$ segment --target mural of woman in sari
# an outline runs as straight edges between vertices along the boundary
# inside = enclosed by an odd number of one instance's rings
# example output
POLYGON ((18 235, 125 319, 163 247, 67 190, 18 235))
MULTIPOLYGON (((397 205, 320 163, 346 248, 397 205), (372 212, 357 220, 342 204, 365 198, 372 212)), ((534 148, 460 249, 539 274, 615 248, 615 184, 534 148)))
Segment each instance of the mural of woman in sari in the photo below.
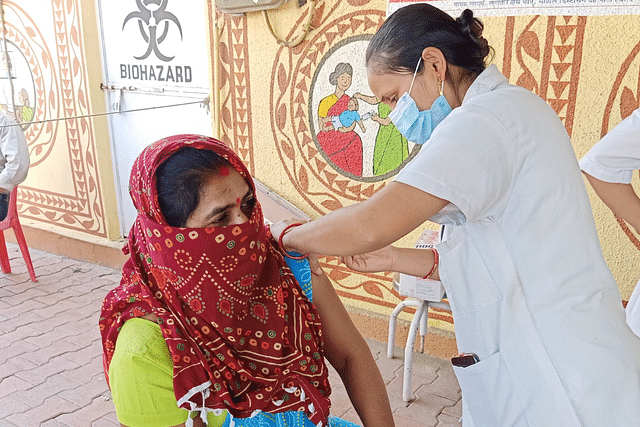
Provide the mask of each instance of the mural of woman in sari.
POLYGON ((386 104, 381 102, 374 96, 369 96, 361 94, 357 94, 360 99, 372 105, 377 105, 378 110, 377 114, 372 115, 371 119, 380 125, 376 136, 373 157, 373 176, 381 176, 396 169, 409 157, 409 150, 408 141, 395 126, 388 117, 392 109, 386 104))
POLYGON ((338 116, 347 109, 350 98, 346 93, 352 84, 353 68, 349 63, 339 63, 329 77, 329 82, 336 87, 334 93, 322 99, 318 107, 318 121, 320 130, 317 136, 319 145, 333 163, 338 167, 348 173, 358 176, 362 176, 363 166, 363 152, 362 141, 359 135, 353 130, 345 132, 334 129, 331 120, 331 116, 338 116))

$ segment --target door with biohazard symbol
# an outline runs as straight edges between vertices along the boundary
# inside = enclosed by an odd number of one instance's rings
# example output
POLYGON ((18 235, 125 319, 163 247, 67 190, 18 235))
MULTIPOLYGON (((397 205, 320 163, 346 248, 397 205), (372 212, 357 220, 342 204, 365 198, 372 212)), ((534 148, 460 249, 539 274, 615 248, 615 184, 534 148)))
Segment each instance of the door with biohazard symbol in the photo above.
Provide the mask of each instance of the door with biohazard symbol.
POLYGON ((162 137, 180 133, 212 134, 212 123, 207 101, 209 92, 209 73, 205 0, 98 0, 103 63, 103 87, 107 111, 111 113, 108 117, 121 228, 122 234, 126 235, 135 218, 136 214, 128 194, 129 174, 134 160, 144 147, 162 137))

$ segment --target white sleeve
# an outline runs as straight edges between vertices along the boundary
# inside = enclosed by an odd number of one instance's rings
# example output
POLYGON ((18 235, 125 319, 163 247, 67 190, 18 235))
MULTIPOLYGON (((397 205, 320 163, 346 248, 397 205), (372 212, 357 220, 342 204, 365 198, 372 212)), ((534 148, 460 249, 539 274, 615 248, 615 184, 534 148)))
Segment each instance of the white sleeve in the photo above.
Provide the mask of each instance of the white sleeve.
POLYGON ((633 171, 640 169, 640 109, 637 109, 593 146, 589 152, 580 160, 580 166, 583 171, 596 178, 606 182, 627 184, 631 182, 633 171))
POLYGON ((0 129, 0 150, 3 158, 4 167, 0 173, 0 186, 8 191, 12 191, 14 187, 24 181, 27 175, 30 162, 28 148, 25 136, 20 127, 12 124, 16 124, 12 120, 5 118, 5 120, 0 120, 0 125, 5 126, 0 129))
POLYGON ((500 214, 505 207, 515 174, 515 150, 510 136, 500 121, 487 111, 477 107, 467 106, 455 110, 439 125, 414 159, 409 162, 396 177, 396 181, 407 184, 450 202, 463 212, 468 222, 489 216, 500 214))

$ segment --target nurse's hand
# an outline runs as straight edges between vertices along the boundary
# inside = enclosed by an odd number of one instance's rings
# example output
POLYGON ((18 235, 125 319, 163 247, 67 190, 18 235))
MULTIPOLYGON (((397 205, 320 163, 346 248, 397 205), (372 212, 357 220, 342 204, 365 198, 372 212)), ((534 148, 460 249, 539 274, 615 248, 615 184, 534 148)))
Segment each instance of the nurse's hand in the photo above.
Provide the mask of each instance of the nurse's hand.
MULTIPOLYGON (((292 218, 290 219, 284 220, 274 223, 270 225, 270 230, 272 235, 276 242, 280 243, 280 239, 284 230, 289 226, 295 224, 304 224, 308 222, 307 220, 303 219, 292 218)), ((285 248, 280 248, 283 250, 292 251, 296 251, 297 248, 292 246, 288 246, 285 248)), ((289 232, 289 230, 286 231, 289 232)))
MULTIPOLYGON (((270 225, 270 230, 273 237, 279 244, 280 241, 280 237, 285 229, 290 225, 295 224, 303 224, 309 221, 306 220, 294 218, 292 219, 283 220, 277 223, 270 225)), ((318 276, 322 276, 324 272, 319 263, 318 258, 318 254, 309 254, 308 258, 310 266, 311 271, 314 275, 318 276)), ((282 250, 295 251, 295 248, 285 247, 287 248, 279 248, 282 250)))
POLYGON ((387 271, 394 271, 394 267, 395 247, 390 245, 381 249, 363 254, 352 256, 340 257, 340 261, 344 263, 349 268, 355 271, 369 273, 387 271))

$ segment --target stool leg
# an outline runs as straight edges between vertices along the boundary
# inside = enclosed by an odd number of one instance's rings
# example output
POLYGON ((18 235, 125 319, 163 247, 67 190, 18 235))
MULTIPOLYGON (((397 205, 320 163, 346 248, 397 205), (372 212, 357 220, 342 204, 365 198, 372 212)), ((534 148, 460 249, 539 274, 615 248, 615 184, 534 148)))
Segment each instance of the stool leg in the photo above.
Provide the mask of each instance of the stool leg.
POLYGON ((415 314, 411 323, 405 348, 404 363, 403 394, 403 401, 407 402, 411 400, 411 384, 412 362, 413 351, 415 343, 416 337, 423 313, 428 304, 424 301, 420 301, 415 314))
POLYGON ((11 273, 11 269, 8 256, 4 235, 4 231, 0 230, 0 263, 3 273, 11 273))
POLYGON ((13 228, 16 239, 21 251, 27 268, 31 279, 33 282, 37 282, 30 255, 26 241, 23 232, 19 223, 17 223, 13 228))
POLYGON ((421 318, 420 323, 420 334, 421 338, 420 347, 420 352, 424 354, 425 342, 425 336, 427 335, 428 331, 428 314, 429 302, 426 302, 426 306, 421 318))
POLYGON ((395 345, 395 336, 397 320, 397 317, 402 310, 407 306, 413 306, 413 300, 405 299, 398 304, 394 309, 390 317, 389 324, 389 330, 387 348, 387 358, 392 359, 393 357, 393 352, 395 345))

